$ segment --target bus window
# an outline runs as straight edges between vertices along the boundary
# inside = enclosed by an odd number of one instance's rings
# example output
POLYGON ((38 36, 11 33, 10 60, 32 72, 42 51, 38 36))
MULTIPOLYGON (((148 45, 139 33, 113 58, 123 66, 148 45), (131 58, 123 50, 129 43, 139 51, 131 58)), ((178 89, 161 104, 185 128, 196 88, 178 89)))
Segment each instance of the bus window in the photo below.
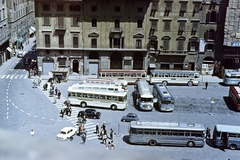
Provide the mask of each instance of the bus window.
POLYGON ((89 94, 88 96, 89 98, 93 98, 93 94, 89 94))
POLYGON ((83 97, 86 98, 87 98, 87 94, 83 94, 83 97))
POLYGON ((77 97, 81 97, 82 96, 81 93, 77 93, 77 97))
POLYGON ((71 96, 75 97, 76 96, 75 93, 71 93, 71 96))
POLYGON ((107 100, 111 100, 111 96, 107 96, 107 100))
POLYGON ((99 95, 94 95, 95 100, 96 99, 99 99, 99 95))
POLYGON ((143 134, 143 129, 138 129, 138 134, 143 134))
POLYGON ((234 133, 229 133, 229 137, 236 137, 236 134, 234 133))
POLYGON ((137 129, 135 128, 131 128, 130 131, 130 133, 135 134, 137 134, 137 129))
POLYGON ((105 96, 103 95, 100 96, 101 99, 105 99, 105 96))

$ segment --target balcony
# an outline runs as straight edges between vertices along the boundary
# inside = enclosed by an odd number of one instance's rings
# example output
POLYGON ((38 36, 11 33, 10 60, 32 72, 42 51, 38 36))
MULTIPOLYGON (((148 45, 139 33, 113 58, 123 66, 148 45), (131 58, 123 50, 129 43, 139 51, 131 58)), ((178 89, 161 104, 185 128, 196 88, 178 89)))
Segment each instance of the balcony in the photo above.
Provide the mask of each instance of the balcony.
POLYGON ((112 33, 122 33, 123 32, 123 28, 121 26, 120 28, 118 27, 119 28, 113 27, 110 29, 111 34, 112 33))
POLYGON ((55 30, 58 31, 66 31, 67 27, 66 29, 66 25, 55 25, 55 30))

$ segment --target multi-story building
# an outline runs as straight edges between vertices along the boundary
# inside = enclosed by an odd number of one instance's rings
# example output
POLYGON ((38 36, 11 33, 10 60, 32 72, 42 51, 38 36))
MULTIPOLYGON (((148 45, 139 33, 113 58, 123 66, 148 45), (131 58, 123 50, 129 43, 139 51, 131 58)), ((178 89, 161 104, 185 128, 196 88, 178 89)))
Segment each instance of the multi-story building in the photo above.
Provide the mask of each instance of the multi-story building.
POLYGON ((225 0, 124 0, 59 0, 55 1, 41 0, 35 0, 35 9, 38 61, 39 69, 44 74, 48 74, 52 71, 74 72, 86 74, 97 74, 97 69, 146 69, 149 67, 155 67, 161 69, 202 70, 202 64, 214 64, 216 52, 216 46, 221 36, 218 29, 223 28, 224 24, 219 16, 224 16, 224 8, 221 9, 221 3, 225 0))
POLYGON ((240 67, 240 0, 229 0, 229 2, 227 10, 225 23, 224 34, 224 39, 223 48, 222 53, 223 51, 223 56, 221 65, 228 69, 239 69, 240 67))
POLYGON ((7 5, 8 9, 8 16, 9 30, 11 37, 9 41, 9 45, 10 47, 13 51, 11 52, 15 53, 17 49, 19 49, 23 47, 23 43, 25 42, 28 43, 28 39, 33 32, 35 32, 35 27, 34 29, 35 24, 34 17, 34 1, 30 0, 6 0, 7 5))
POLYGON ((12 49, 8 48, 10 35, 8 29, 8 24, 7 9, 6 0, 2 0, 0 3, 0 67, 4 61, 5 62, 8 58, 9 60, 10 56, 8 49, 7 51, 7 47, 11 52, 11 50, 12 49))

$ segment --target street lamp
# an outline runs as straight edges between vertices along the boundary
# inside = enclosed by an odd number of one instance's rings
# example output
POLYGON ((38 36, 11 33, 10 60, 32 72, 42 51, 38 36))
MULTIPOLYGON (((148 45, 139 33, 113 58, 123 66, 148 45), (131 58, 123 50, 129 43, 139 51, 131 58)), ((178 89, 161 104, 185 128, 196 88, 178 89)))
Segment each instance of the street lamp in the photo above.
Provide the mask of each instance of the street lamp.
POLYGON ((215 100, 215 98, 213 96, 211 99, 211 112, 210 110, 209 115, 213 115, 213 107, 215 100))

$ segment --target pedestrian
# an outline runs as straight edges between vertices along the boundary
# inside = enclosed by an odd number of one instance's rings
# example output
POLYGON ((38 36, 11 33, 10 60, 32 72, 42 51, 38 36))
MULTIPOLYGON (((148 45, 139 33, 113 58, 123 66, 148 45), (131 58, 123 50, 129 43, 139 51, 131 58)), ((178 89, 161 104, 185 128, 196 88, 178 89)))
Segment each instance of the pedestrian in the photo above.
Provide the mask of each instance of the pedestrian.
POLYGON ((61 95, 61 93, 59 89, 57 95, 58 95, 58 99, 60 99, 61 95))
POLYGON ((105 121, 102 125, 103 130, 106 130, 106 124, 105 121))
POLYGON ((54 96, 54 102, 52 103, 56 104, 57 103, 57 99, 55 95, 54 96))
POLYGON ((97 122, 96 126, 96 130, 95 133, 98 134, 99 134, 99 127, 97 122))
POLYGON ((206 132, 206 139, 210 139, 211 137, 211 132, 210 128, 207 127, 206 132))
POLYGON ((114 132, 112 128, 110 130, 110 139, 113 140, 113 138, 114 132))
POLYGON ((86 141, 86 134, 82 134, 82 137, 81 135, 83 143, 87 142, 86 141))
POLYGON ((41 78, 39 78, 38 81, 38 86, 40 86, 41 82, 41 78))
POLYGON ((58 91, 57 87, 55 87, 55 95, 57 95, 58 91))
POLYGON ((34 133, 35 135, 33 128, 30 132, 30 135, 33 136, 34 136, 34 133))
POLYGON ((208 85, 208 81, 206 81, 205 84, 205 90, 207 90, 208 85))
POLYGON ((220 142, 220 149, 224 151, 225 153, 225 148, 224 139, 223 136, 220 142))
POLYGON ((103 134, 102 139, 102 143, 106 145, 107 135, 108 134, 103 134))

